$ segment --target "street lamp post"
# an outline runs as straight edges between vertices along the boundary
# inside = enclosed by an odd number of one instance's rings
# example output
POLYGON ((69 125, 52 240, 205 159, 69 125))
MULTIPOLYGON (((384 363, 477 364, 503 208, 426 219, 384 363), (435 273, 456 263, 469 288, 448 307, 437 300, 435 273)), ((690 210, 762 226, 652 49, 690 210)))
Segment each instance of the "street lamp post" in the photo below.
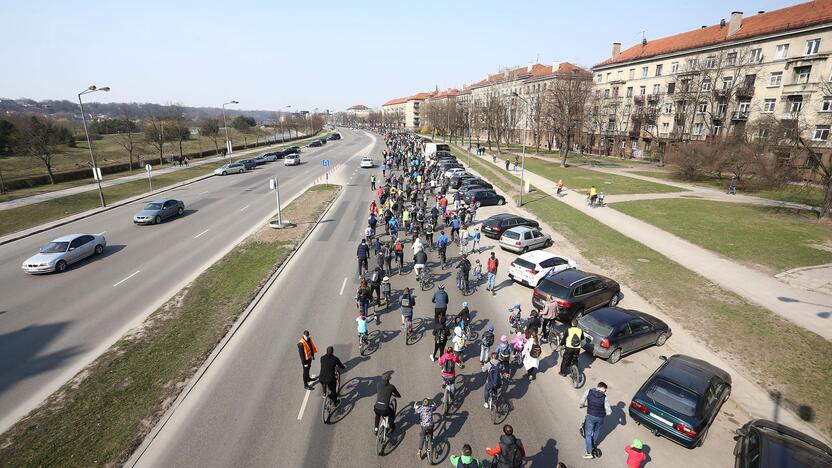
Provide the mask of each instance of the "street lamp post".
MULTIPOLYGON (((282 124, 283 120, 283 116, 279 114, 285 109, 291 108, 291 105, 287 105, 279 109, 277 112, 279 116, 280 121, 281 137, 281 143, 285 143, 285 137, 283 133, 283 128, 282 124)), ((276 140, 275 138, 275 142, 276 144, 276 140)))
POLYGON ((226 138, 227 155, 231 155, 233 151, 233 147, 230 140, 228 132, 226 116, 225 110, 225 106, 229 104, 239 104, 239 102, 235 100, 231 100, 233 101, 226 102, 222 104, 223 120, 226 138))
POLYGON ((523 145, 522 149, 521 164, 521 170, 520 183, 519 198, 517 206, 523 206, 524 173, 525 157, 527 142, 527 135, 528 123, 530 108, 529 109, 530 104, 528 100, 527 100, 521 96, 515 91, 512 95, 522 100, 526 105, 524 132, 523 145))
POLYGON ((90 85, 85 91, 78 93, 78 100, 82 116, 83 126, 88 143, 88 145, 94 177, 97 183, 101 207, 105 207, 106 205, 101 183, 101 177, 99 177, 99 173, 93 151, 91 140, 89 136, 86 120, 86 117, 81 96, 85 94, 92 93, 98 91, 107 92, 111 89, 107 87, 98 88, 94 85, 90 85))

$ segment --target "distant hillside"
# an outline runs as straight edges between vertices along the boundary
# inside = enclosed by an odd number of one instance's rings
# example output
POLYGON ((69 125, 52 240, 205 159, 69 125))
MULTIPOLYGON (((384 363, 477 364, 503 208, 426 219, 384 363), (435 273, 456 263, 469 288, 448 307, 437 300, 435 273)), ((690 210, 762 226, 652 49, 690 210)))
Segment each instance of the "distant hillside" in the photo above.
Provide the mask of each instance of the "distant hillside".
MULTIPOLYGON (((80 120, 81 116, 78 103, 66 100, 51 100, 37 101, 26 98, 14 99, 0 98, 0 115, 15 112, 28 112, 58 117, 62 117, 80 120)), ((121 118, 128 116, 132 119, 145 119, 157 115, 163 115, 170 106, 148 103, 92 103, 85 103, 85 111, 95 118, 121 118)), ((222 117, 222 109, 211 107, 197 107, 179 106, 187 118, 197 120, 205 118, 222 117)), ((258 123, 271 120, 273 111, 261 110, 243 110, 226 108, 226 114, 229 118, 241 115, 254 117, 258 123)))

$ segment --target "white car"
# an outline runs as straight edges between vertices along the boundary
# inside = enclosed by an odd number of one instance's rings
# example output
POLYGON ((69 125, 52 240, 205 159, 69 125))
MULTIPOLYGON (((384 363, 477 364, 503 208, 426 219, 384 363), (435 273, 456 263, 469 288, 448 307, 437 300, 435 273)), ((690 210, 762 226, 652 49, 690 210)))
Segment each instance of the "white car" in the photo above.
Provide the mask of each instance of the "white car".
POLYGON ((452 177, 466 173, 466 170, 462 168, 455 167, 450 169, 449 169, 444 173, 444 177, 449 179, 452 177))
POLYGON ((284 158, 284 166, 291 166, 300 165, 301 161, 300 160, 300 156, 296 154, 291 154, 293 155, 286 155, 284 158))
POLYGON ((101 255, 106 247, 106 240, 102 233, 94 235, 88 234, 73 234, 60 237, 40 248, 39 253, 24 261, 22 265, 23 272, 34 274, 65 271, 68 265, 75 263, 93 255, 101 255))
POLYGON ((524 284, 530 287, 536 287, 540 281, 548 275, 556 273, 564 270, 577 268, 577 264, 575 261, 563 256, 553 254, 545 251, 538 250, 525 253, 516 258, 510 265, 508 271, 508 277, 519 283, 524 284))
POLYGON ((360 166, 362 168, 373 168, 374 166, 374 162, 372 158, 368 157, 364 157, 361 159, 360 166))

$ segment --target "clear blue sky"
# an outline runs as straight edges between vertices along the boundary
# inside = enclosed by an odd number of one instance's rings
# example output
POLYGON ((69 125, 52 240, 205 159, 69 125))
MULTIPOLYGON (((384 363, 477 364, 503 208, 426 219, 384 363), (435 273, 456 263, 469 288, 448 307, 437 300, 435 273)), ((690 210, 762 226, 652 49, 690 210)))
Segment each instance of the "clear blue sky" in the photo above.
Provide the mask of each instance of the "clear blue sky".
POLYGON ((421 91, 471 83, 503 67, 566 60, 588 67, 608 57, 612 42, 622 42, 624 49, 641 40, 642 29, 649 39, 717 23, 736 9, 750 15, 798 3, 772 0, 630 1, 419 1, 303 1, 285 2, 211 1, 78 2, 50 1, 35 2, 4 2, 0 55, 0 98, 69 99, 90 84, 112 86, 111 93, 90 95, 102 101, 176 103, 195 106, 216 106, 230 99, 240 100, 240 109, 277 109, 287 104, 296 109, 330 109, 334 111, 359 103, 375 107, 387 100, 421 91))

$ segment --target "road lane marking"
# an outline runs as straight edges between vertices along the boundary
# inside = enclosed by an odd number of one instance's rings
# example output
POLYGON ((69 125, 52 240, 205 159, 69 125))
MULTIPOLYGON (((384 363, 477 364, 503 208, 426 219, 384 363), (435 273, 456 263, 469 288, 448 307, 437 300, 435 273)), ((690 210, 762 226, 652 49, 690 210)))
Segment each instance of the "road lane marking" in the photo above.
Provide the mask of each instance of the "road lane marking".
POLYGON ((345 287, 348 278, 346 277, 345 277, 341 287, 340 290, 339 295, 343 295, 343 294, 345 287))
POLYGON ((122 280, 113 285, 113 287, 115 287, 123 283, 139 273, 140 273, 140 271, 136 271, 122 280))
POLYGON ((306 390, 304 398, 297 417, 297 420, 302 420, 303 414, 308 401, 311 390, 306 390))
POLYGON ((243 207, 239 210, 241 212, 246 210, 250 205, 247 205, 243 207))
POLYGON ((211 229, 207 229, 203 231, 195 236, 194 239, 198 238, 208 232, 211 229))

